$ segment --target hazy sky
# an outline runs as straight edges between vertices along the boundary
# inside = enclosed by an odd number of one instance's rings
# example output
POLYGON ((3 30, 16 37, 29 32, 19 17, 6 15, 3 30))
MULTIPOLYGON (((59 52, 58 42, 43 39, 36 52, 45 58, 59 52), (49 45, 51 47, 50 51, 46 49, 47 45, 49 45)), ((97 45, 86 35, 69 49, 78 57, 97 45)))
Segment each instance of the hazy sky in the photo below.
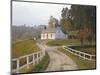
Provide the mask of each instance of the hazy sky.
POLYGON ((30 26, 35 25, 41 25, 39 24, 47 25, 48 24, 48 20, 50 16, 54 16, 55 18, 60 19, 61 15, 61 12, 62 8, 66 7, 70 8, 70 5, 65 5, 51 4, 47 4, 37 3, 33 3, 19 2, 13 2, 12 5, 12 24, 15 25, 21 25, 25 24, 30 26))

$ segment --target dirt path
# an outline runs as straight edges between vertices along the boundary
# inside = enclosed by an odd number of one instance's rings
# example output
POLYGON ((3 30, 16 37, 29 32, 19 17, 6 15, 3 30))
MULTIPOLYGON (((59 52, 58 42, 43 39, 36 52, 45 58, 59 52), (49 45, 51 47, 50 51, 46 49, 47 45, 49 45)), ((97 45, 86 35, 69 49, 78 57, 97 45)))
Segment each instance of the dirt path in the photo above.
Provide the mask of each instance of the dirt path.
POLYGON ((76 64, 71 58, 57 50, 58 47, 50 47, 45 44, 45 42, 43 42, 42 41, 41 46, 43 46, 48 53, 50 58, 50 62, 46 70, 44 71, 55 71, 68 70, 73 70, 77 69, 77 65, 76 64))

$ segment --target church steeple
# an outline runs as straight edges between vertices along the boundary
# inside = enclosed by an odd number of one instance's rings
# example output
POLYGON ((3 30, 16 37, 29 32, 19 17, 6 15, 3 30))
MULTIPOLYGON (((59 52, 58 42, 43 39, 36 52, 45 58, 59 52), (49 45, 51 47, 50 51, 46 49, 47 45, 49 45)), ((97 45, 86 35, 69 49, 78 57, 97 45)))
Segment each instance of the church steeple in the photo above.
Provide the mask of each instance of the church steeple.
POLYGON ((51 28, 57 28, 55 27, 59 26, 58 20, 52 16, 51 15, 48 23, 48 27, 51 28))

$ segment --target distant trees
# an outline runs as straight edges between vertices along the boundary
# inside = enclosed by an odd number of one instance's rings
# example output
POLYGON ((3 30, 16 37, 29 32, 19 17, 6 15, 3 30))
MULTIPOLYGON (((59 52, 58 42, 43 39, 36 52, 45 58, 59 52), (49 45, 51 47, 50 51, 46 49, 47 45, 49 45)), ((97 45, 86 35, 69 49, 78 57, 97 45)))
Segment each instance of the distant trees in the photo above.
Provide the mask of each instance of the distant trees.
POLYGON ((96 7, 95 6, 91 6, 77 5, 72 5, 70 10, 67 9, 69 8, 64 8, 63 7, 62 12, 61 16, 62 14, 61 22, 62 28, 64 32, 72 30, 78 30, 78 34, 77 35, 83 45, 83 41, 86 40, 88 40, 90 43, 95 37, 95 33, 96 29, 95 31, 96 27, 96 7))
POLYGON ((19 26, 12 26, 12 41, 18 40, 29 39, 34 39, 34 37, 37 38, 39 38, 42 30, 44 29, 45 25, 42 25, 30 27, 23 25, 19 26))

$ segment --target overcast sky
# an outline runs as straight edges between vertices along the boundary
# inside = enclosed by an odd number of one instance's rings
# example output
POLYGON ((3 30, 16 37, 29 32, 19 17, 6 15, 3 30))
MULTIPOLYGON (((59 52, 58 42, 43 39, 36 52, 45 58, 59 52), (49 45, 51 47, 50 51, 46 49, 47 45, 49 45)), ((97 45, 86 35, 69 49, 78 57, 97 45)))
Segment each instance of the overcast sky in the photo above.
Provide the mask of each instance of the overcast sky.
POLYGON ((55 18, 60 19, 61 15, 61 12, 62 8, 66 7, 70 8, 70 5, 63 5, 53 4, 49 4, 35 3, 20 2, 13 2, 12 5, 12 24, 15 25, 21 25, 25 24, 30 26, 37 25, 41 25, 39 24, 46 25, 48 24, 48 20, 50 16, 54 16, 55 18))

